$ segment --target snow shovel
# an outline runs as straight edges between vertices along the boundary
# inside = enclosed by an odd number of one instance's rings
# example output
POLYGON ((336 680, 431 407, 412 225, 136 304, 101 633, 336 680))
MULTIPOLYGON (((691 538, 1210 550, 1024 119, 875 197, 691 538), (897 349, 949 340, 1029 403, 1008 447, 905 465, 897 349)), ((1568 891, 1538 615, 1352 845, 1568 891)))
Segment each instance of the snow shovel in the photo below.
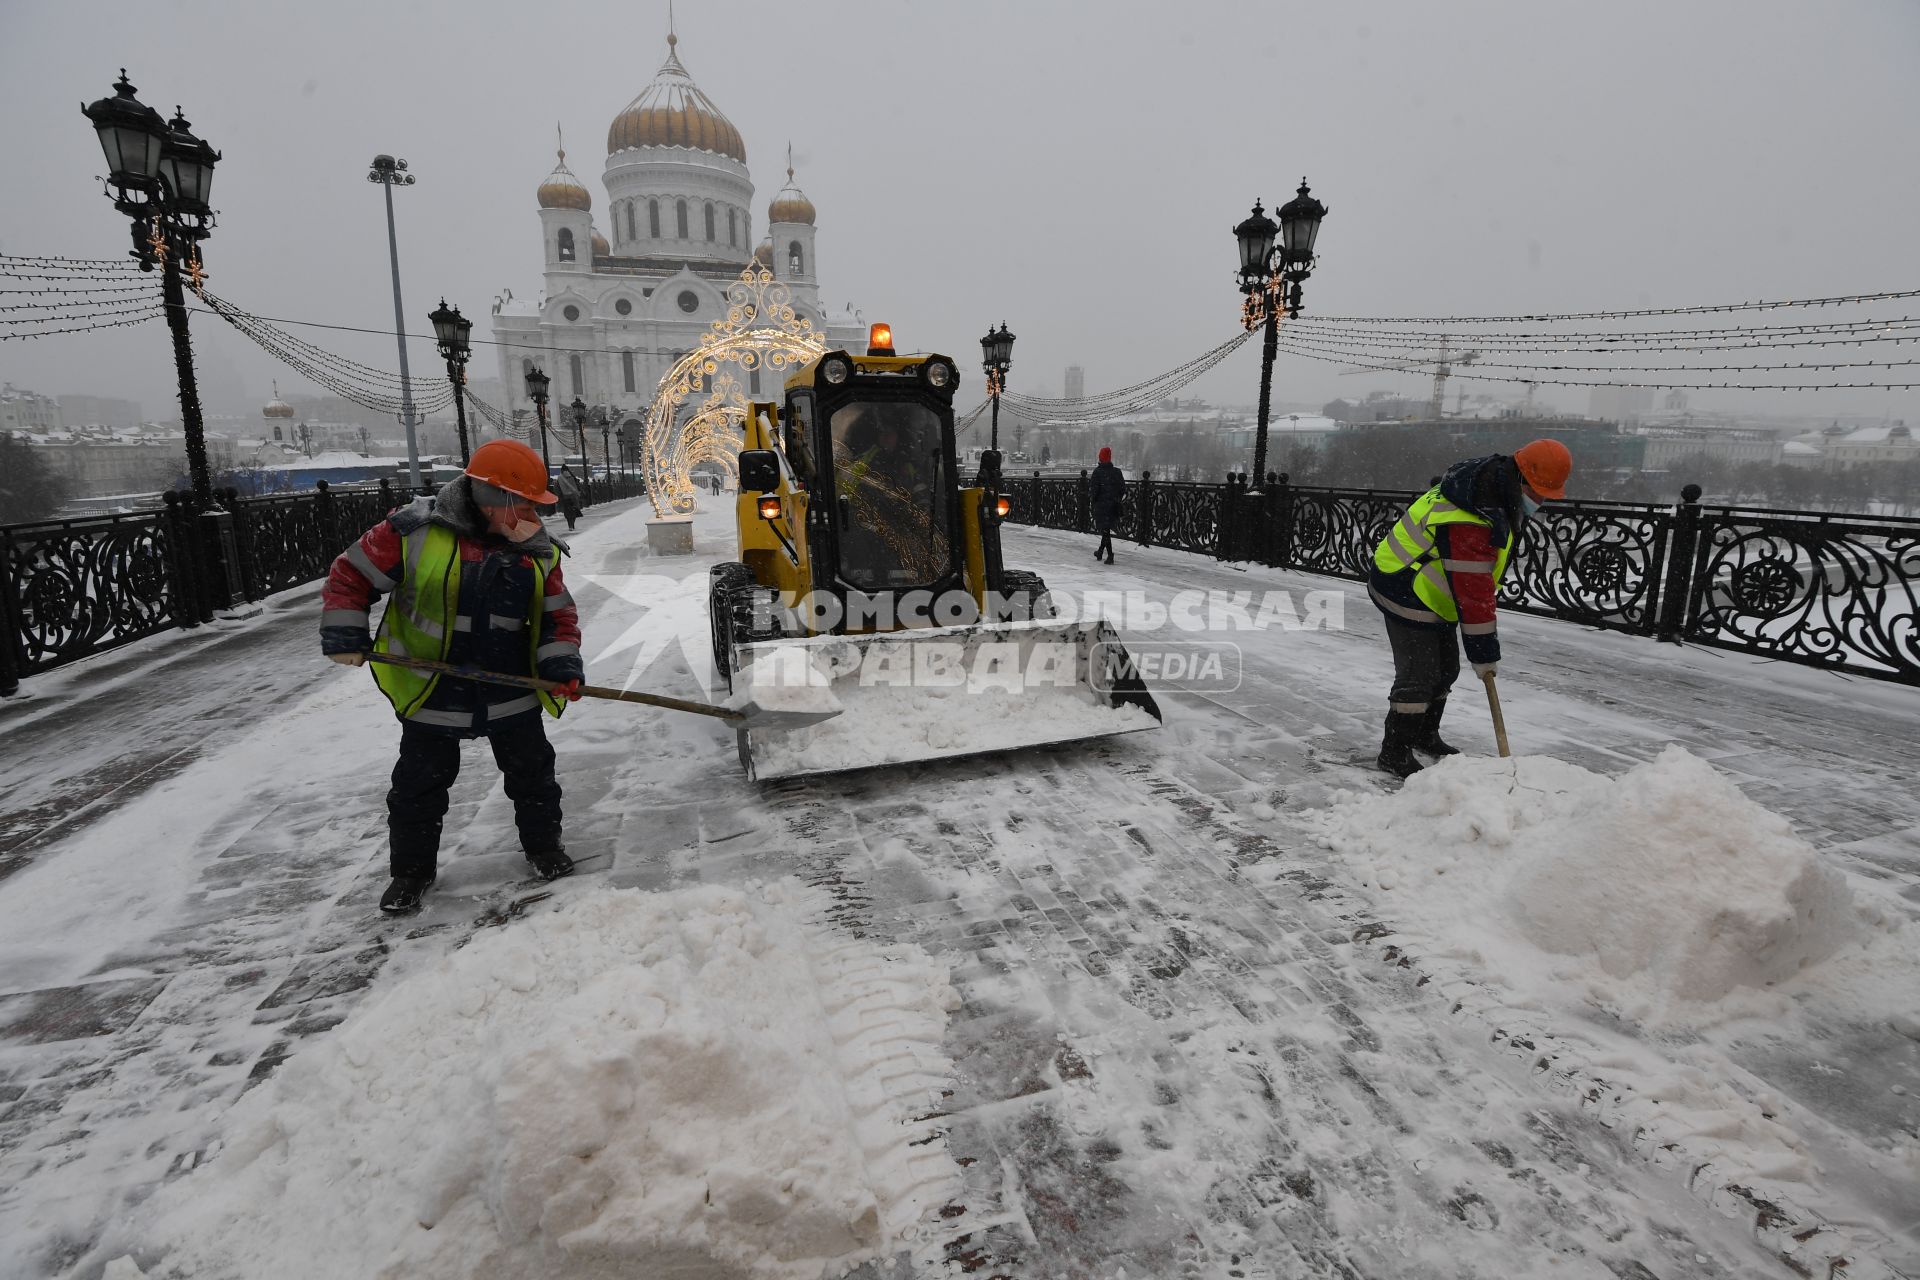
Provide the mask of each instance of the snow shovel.
MULTIPOLYGON (((752 728, 788 730, 806 727, 837 716, 842 710, 828 690, 809 691, 814 696, 800 698, 784 690, 778 705, 748 696, 736 697, 730 706, 719 706, 668 696, 581 684, 577 691, 584 697, 618 700, 703 715, 726 721, 742 732, 752 728)), ((365 655, 369 661, 433 672, 473 681, 558 693, 561 684, 535 677, 507 674, 431 660, 371 652, 365 655)))
POLYGON ((1503 758, 1510 757, 1510 751, 1501 706, 1497 692, 1494 674, 1490 671, 1483 674, 1482 678, 1487 694, 1497 742, 1498 755, 1503 758))

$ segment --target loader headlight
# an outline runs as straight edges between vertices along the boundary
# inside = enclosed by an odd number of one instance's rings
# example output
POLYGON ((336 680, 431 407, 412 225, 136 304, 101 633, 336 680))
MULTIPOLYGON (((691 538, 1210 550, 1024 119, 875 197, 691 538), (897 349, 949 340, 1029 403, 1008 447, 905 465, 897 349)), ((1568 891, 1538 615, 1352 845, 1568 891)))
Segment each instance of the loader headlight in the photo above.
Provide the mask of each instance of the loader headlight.
POLYGON ((852 362, 844 356, 834 356, 824 359, 820 367, 820 373, 823 380, 829 384, 837 386, 847 383, 853 372, 852 362))
POLYGON ((944 390, 953 387, 956 383, 956 371, 953 365, 943 360, 931 360, 923 366, 924 375, 929 385, 935 388, 944 390))
POLYGON ((771 495, 763 495, 758 500, 758 512, 761 518, 768 520, 773 520, 779 518, 782 512, 782 502, 779 497, 771 495))
POLYGON ((997 517, 1004 518, 1010 514, 1011 506, 1011 500, 1009 496, 1003 494, 996 497, 993 504, 994 512, 997 517))

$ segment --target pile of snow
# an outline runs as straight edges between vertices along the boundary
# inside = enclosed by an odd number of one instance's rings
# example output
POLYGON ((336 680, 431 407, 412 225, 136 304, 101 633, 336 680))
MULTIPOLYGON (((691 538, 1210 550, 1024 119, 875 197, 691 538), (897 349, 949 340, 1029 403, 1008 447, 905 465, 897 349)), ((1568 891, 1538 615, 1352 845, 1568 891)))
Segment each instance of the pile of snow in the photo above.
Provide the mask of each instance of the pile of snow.
POLYGON ((1322 839, 1389 899, 1384 909, 1455 953, 1473 956, 1511 986, 1572 981, 1619 1010, 1644 1019, 1713 1020, 1717 1002, 1730 1014, 1742 996, 1795 980, 1888 923, 1881 913, 1856 906, 1846 880, 1780 817, 1750 800, 1731 782, 1679 746, 1670 746, 1654 761, 1611 779, 1547 757, 1452 758, 1414 775, 1396 794, 1337 805, 1316 817, 1322 839))
POLYGON ((398 982, 326 1037, 309 1045, 234 1109, 218 1159, 155 1198, 156 1275, 457 1277, 652 1276, 816 1280, 896 1249, 953 1189, 956 1169, 940 1144, 907 1120, 930 1110, 949 1065, 938 1051, 953 995, 943 967, 912 948, 883 947, 824 932, 825 895, 785 883, 746 890, 705 886, 661 895, 614 889, 585 894, 560 910, 481 934, 430 970, 398 982))

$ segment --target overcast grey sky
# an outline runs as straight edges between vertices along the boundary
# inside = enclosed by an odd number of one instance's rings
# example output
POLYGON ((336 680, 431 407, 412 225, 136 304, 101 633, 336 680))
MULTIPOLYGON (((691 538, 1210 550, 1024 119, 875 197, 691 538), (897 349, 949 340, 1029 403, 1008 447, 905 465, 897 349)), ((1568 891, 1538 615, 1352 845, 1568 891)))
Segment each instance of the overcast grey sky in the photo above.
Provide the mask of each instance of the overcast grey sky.
MULTIPOLYGON (((1920 4, 1912 0, 1665 0, 1298 3, 1293 0, 855 2, 678 1, 682 61, 747 140, 760 231, 792 140, 802 187, 818 208, 821 295, 894 323, 903 347, 944 350, 962 359, 967 404, 978 394, 977 337, 1002 319, 1018 334, 1012 388, 1057 397, 1066 364, 1084 364, 1090 391, 1127 384, 1180 363, 1237 331, 1232 228, 1255 199, 1285 200, 1304 173, 1330 208, 1306 305, 1319 314, 1431 315, 1652 306, 1889 290, 1920 285, 1920 4)), ((667 0, 495 2, 0 0, 0 100, 7 118, 0 251, 107 257, 124 252, 127 230, 93 180, 105 168, 79 105, 105 94, 123 64, 150 106, 183 105, 197 131, 225 153, 213 188, 221 225, 206 249, 213 290, 254 312, 376 327, 392 324, 384 217, 366 162, 382 150, 409 159, 419 184, 396 193, 405 302, 414 328, 443 294, 484 325, 497 291, 535 297, 543 284, 534 190, 552 166, 555 121, 601 218, 607 123, 650 79, 665 55, 667 0)), ((165 327, 0 344, 0 377, 45 392, 136 396, 152 417, 176 412, 165 327)), ((1915 393, 1701 394, 1695 404, 1737 410, 1920 414, 1915 393)), ((262 400, 277 373, 287 394, 315 391, 211 318, 195 318, 196 343, 262 400)), ((1382 385, 1417 392, 1420 379, 1338 378, 1335 367, 1282 356, 1275 397, 1309 403, 1382 385)), ((1216 402, 1249 403, 1257 390, 1258 353, 1251 345, 1194 388, 1216 402)), ((329 348, 391 369, 392 341, 308 332, 329 348)), ((428 343, 415 343, 415 376, 441 371, 428 343)), ((1583 410, 1586 392, 1559 388, 1544 399, 1583 410)))

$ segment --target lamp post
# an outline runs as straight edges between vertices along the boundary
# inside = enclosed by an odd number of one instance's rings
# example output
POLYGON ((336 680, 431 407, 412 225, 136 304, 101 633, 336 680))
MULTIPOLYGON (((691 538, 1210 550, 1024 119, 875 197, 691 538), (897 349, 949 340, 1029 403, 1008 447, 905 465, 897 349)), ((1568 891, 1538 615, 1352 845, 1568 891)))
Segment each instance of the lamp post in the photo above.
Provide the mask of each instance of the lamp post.
POLYGON ((441 353, 446 363, 455 401, 459 442, 463 468, 470 460, 470 448, 464 404, 464 367, 470 356, 470 334, 472 322, 464 318, 457 308, 450 308, 443 297, 439 307, 428 316, 435 331, 441 353))
POLYGON ((81 108, 95 129, 109 169, 106 181, 115 208, 132 219, 133 254, 144 271, 162 268, 164 308, 172 338, 194 508, 203 513, 213 510, 214 504, 182 282, 183 261, 197 290, 202 273, 199 244, 209 236, 215 218, 207 202, 212 172, 221 155, 191 133, 189 123, 177 109, 173 122, 165 122, 157 111, 139 102, 123 68, 113 95, 81 108))
POLYGON ((982 460, 983 477, 989 477, 986 487, 993 491, 998 489, 1001 457, 998 448, 998 424, 1000 400, 1011 358, 1011 351, 1015 338, 1003 322, 997 331, 991 328, 981 340, 983 355, 983 370, 987 376, 987 390, 991 400, 991 430, 990 449, 982 460))
POLYGON ((613 415, 611 409, 604 409, 600 419, 600 425, 603 441, 603 477, 611 487, 613 478, 613 469, 611 465, 610 442, 613 415))
POLYGON ((407 161, 383 154, 372 159, 367 180, 383 186, 385 196, 401 384, 402 416, 407 441, 410 484, 416 492, 421 485, 416 437, 416 421, 410 389, 407 348, 405 335, 392 196, 393 186, 414 184, 416 178, 407 171, 407 161))
POLYGON ((593 502, 589 460, 585 433, 588 407, 580 396, 576 395, 569 407, 572 411, 582 462, 583 501, 590 506, 593 502))
POLYGON ((526 373, 526 386, 528 394, 535 404, 540 432, 542 458, 550 479, 552 474, 547 438, 548 428, 547 412, 549 377, 538 366, 526 373))
POLYGON ((1301 310, 1301 282, 1309 277, 1315 260, 1313 250, 1319 226, 1328 209, 1311 196, 1304 177, 1295 198, 1279 209, 1280 223, 1273 222, 1257 200, 1250 217, 1232 229, 1240 250, 1239 286, 1246 298, 1243 308, 1243 324, 1248 330, 1264 325, 1262 369, 1252 486, 1257 491, 1265 482, 1272 370, 1277 348, 1277 321, 1283 309, 1289 318, 1297 318, 1301 310))

